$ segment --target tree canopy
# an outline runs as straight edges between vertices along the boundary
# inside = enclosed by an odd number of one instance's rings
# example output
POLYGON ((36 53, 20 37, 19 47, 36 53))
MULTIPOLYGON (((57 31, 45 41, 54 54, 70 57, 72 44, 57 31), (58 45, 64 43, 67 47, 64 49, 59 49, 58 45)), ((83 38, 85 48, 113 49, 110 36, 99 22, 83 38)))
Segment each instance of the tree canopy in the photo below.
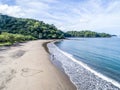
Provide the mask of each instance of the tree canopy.
POLYGON ((37 38, 38 39, 62 39, 66 37, 111 37, 112 35, 104 33, 99 33, 87 30, 83 31, 70 31, 66 32, 66 33, 58 29, 52 24, 50 25, 51 24, 47 24, 42 21, 40 21, 33 19, 17 18, 5 15, 0 14, 0 35, 3 32, 11 33, 15 34, 30 35, 33 37, 37 38))
POLYGON ((70 31, 66 32, 66 37, 111 37, 112 35, 105 33, 99 33, 87 30, 83 31, 70 31))
POLYGON ((30 35, 36 38, 41 39, 59 39, 64 38, 64 32, 61 32, 63 31, 57 29, 52 23, 52 25, 48 24, 46 24, 42 21, 38 21, 38 20, 31 19, 17 18, 5 15, 0 14, 0 32, 6 32, 16 34, 16 33, 19 34, 26 35, 30 35))

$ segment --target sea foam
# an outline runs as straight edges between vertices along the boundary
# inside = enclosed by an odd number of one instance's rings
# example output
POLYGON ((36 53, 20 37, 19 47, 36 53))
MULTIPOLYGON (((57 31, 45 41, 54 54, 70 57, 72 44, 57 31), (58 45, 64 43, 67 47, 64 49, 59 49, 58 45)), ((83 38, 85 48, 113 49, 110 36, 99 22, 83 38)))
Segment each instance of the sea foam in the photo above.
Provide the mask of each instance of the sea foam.
POLYGON ((100 73, 99 73, 92 69, 86 64, 85 64, 82 62, 77 60, 70 54, 61 50, 53 43, 50 43, 47 45, 51 56, 51 60, 60 70, 65 71, 65 73, 69 76, 71 81, 74 83, 78 90, 120 90, 120 84, 117 82, 105 76, 100 73))

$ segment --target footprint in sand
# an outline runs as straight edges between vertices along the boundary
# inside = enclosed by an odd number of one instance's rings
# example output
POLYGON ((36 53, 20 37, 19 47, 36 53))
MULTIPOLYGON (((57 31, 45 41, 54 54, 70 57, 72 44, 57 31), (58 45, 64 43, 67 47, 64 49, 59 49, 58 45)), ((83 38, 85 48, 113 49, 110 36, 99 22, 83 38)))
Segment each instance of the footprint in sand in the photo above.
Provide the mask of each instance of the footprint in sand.
POLYGON ((22 71, 21 76, 26 77, 32 76, 40 73, 44 71, 40 70, 39 70, 27 68, 24 68, 20 71, 22 71))
POLYGON ((24 55, 26 51, 22 50, 18 50, 14 52, 13 52, 11 56, 13 58, 18 58, 24 55))

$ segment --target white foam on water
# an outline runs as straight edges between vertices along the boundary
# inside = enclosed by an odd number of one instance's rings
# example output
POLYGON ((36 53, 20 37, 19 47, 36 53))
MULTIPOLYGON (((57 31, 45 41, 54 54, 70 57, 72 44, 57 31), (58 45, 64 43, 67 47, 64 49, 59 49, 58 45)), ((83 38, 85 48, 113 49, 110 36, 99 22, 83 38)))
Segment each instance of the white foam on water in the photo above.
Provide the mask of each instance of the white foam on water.
POLYGON ((77 63, 83 67, 87 70, 94 74, 95 75, 101 78, 106 81, 111 83, 115 86, 119 88, 120 88, 120 83, 119 83, 116 81, 110 78, 109 78, 106 76, 94 70, 86 64, 82 62, 81 61, 74 58, 73 55, 70 54, 66 52, 61 50, 62 49, 58 49, 60 48, 58 47, 53 43, 58 50, 66 56, 72 60, 72 61, 77 63))

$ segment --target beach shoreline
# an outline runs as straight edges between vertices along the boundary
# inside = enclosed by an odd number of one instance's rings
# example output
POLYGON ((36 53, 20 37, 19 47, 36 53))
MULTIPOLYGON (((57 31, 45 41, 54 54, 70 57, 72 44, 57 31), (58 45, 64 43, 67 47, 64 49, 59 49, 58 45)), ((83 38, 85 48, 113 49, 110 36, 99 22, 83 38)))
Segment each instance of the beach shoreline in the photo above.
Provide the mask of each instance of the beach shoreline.
POLYGON ((0 51, 0 67, 1 65, 0 72, 0 90, 76 90, 76 89, 75 85, 71 82, 69 78, 65 73, 61 71, 55 66, 53 64, 50 60, 50 58, 47 48, 46 44, 50 42, 53 40, 34 40, 36 41, 31 41, 24 43, 20 43, 20 45, 12 46, 9 49, 3 50, 0 51))
POLYGON ((75 84, 78 90, 95 90, 102 89, 100 90, 104 89, 109 90, 109 89, 112 90, 120 90, 119 86, 120 85, 116 82, 111 81, 111 79, 109 79, 101 74, 93 70, 85 64, 84 64, 80 61, 78 61, 75 59, 74 58, 71 54, 65 52, 59 49, 59 47, 57 47, 54 43, 53 41, 53 43, 49 43, 48 45, 50 52, 53 57, 54 54, 54 60, 52 60, 56 66, 60 67, 64 69, 66 74, 70 77, 71 81, 75 84), (57 62, 61 63, 63 65, 59 66, 59 64, 57 62))

